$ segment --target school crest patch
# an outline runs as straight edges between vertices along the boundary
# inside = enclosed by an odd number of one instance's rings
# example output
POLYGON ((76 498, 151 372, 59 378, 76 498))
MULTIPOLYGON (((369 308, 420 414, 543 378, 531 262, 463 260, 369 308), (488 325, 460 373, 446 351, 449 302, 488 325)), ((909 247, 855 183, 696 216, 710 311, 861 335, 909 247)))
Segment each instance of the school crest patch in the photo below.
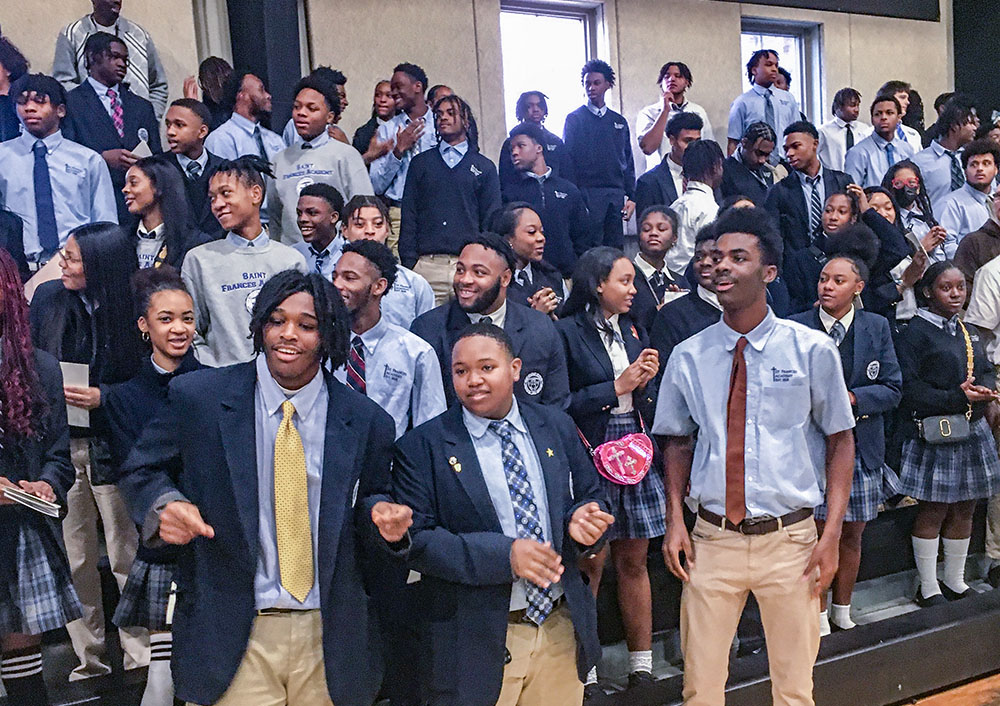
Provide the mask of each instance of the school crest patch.
POLYGON ((544 385, 544 381, 542 375, 536 371, 533 371, 526 376, 524 380, 524 390, 530 395, 534 396, 540 394, 544 385))
POLYGON ((866 372, 868 379, 872 380, 876 380, 879 374, 880 370, 880 362, 876 360, 871 362, 867 367, 866 372))

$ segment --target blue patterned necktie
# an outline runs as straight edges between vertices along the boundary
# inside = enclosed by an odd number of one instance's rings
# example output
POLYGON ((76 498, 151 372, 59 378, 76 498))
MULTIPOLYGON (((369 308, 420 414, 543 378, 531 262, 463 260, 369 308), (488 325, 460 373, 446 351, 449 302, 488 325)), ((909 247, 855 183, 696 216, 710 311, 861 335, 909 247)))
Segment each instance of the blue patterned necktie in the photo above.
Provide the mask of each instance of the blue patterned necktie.
POLYGON ((846 329, 840 321, 835 321, 829 332, 835 343, 839 347, 843 341, 846 335, 846 329))
POLYGON ((59 247, 59 235, 54 210, 53 193, 47 161, 47 147, 43 141, 39 140, 34 143, 32 150, 34 154, 33 179, 37 223, 36 230, 40 245, 44 253, 54 253, 59 247))
MULTIPOLYGON (((539 516, 539 511, 521 454, 513 441, 510 422, 505 421, 490 421, 489 430, 500 437, 503 465, 516 520, 518 538, 543 543, 545 539, 539 516)), ((526 580, 526 593, 528 604, 526 618, 539 627, 553 610, 553 602, 550 589, 544 589, 526 580)))
POLYGON ((895 162, 895 150, 893 145, 891 142, 886 144, 885 150, 888 166, 891 167, 895 162))
POLYGON ((806 177, 806 181, 810 186, 811 192, 810 196, 809 227, 810 243, 816 238, 822 226, 823 203, 819 191, 819 183, 822 175, 821 173, 813 177, 806 177))
POLYGON ((950 187, 952 191, 959 189, 965 182, 965 173, 960 161, 959 156, 954 152, 947 152, 950 159, 950 187))
POLYGON ((767 88, 764 95, 765 102, 764 121, 777 132, 774 107, 772 99, 772 92, 770 88, 767 88))

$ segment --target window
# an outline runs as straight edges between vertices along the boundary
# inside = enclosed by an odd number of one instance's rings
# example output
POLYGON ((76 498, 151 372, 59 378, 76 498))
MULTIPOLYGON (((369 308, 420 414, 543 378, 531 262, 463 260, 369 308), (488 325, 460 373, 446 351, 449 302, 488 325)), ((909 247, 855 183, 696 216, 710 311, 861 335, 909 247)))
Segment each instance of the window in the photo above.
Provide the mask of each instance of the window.
POLYGON ((780 66, 791 73, 792 80, 789 90, 798 103, 802 112, 815 122, 821 122, 825 113, 822 103, 819 39, 820 25, 744 18, 741 31, 742 83, 745 91, 751 86, 744 67, 754 52, 761 49, 770 49, 778 53, 780 66))
POLYGON ((585 99, 580 78, 580 70, 587 60, 597 55, 601 6, 596 3, 573 2, 555 3, 505 3, 501 5, 500 19, 505 115, 508 130, 517 124, 515 105, 518 97, 523 91, 538 90, 546 95, 549 112, 546 124, 553 133, 561 134, 566 115, 580 105, 585 99))

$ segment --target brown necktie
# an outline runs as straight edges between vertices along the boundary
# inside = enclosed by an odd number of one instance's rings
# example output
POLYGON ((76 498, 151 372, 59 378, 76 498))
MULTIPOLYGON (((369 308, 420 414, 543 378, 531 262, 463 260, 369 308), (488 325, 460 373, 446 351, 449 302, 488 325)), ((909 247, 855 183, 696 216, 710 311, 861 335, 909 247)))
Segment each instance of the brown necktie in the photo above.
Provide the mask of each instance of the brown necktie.
POLYGON ((747 384, 746 364, 743 352, 748 342, 747 337, 741 337, 735 346, 727 407, 726 478, 725 516, 730 522, 737 525, 744 520, 746 515, 744 451, 745 445, 747 384))

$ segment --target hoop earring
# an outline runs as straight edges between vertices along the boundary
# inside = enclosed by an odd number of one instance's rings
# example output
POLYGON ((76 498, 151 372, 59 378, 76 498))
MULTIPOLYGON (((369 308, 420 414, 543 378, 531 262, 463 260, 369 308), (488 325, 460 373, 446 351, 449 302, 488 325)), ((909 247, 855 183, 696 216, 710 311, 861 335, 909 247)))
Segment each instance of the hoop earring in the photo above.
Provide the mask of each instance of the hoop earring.
POLYGON ((150 337, 148 332, 142 332, 141 334, 141 338, 144 342, 148 342, 150 341, 150 337))

